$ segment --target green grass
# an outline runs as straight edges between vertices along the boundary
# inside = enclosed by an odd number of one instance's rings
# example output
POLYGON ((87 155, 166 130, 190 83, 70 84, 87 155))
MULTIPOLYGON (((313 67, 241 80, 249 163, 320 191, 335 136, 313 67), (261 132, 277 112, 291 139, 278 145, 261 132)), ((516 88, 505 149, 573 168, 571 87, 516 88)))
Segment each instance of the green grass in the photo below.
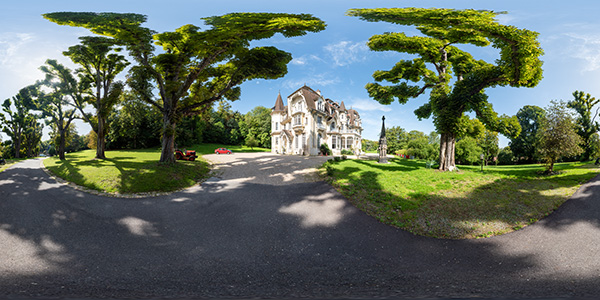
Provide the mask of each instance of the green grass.
MULTIPOLYGON (((106 151, 107 160, 94 160, 95 150, 88 150, 67 154, 66 161, 61 161, 56 157, 46 159, 44 163, 47 169, 55 175, 75 184, 99 191, 116 194, 148 193, 157 192, 170 192, 191 186, 208 177, 210 171, 209 164, 199 157, 195 162, 179 161, 173 166, 167 166, 158 163, 160 156, 160 149, 139 150, 106 151)), ((227 148, 235 152, 260 152, 271 151, 268 149, 255 147, 254 149, 244 146, 235 146, 215 144, 199 144, 184 149, 196 151, 197 155, 214 154, 214 149, 222 147, 227 148)))
POLYGON ((0 172, 4 171, 5 170, 11 166, 21 161, 28 159, 29 158, 21 158, 17 159, 6 159, 6 164, 2 165, 0 165, 0 172))
POLYGON ((182 150, 186 149, 191 150, 195 150, 198 155, 213 154, 215 149, 220 148, 226 148, 230 150, 234 153, 239 152, 270 152, 271 149, 255 147, 252 149, 246 146, 237 146, 217 144, 200 144, 198 145, 194 145, 187 148, 182 148, 182 150))
POLYGON ((600 170, 592 164, 574 163, 563 163, 555 165, 555 170, 561 171, 561 175, 547 176, 538 174, 544 167, 539 165, 505 166, 485 166, 483 174, 478 166, 459 166, 461 172, 440 172, 434 169, 425 169, 425 161, 397 159, 392 159, 389 164, 379 164, 375 161, 359 160, 350 160, 326 163, 324 169, 330 176, 326 178, 333 185, 357 207, 383 222, 406 230, 419 235, 441 238, 457 239, 487 237, 507 233, 524 227, 548 215, 566 201, 581 185, 597 175, 600 170))
POLYGON ((193 162, 181 161, 172 166, 159 164, 160 149, 148 149, 144 150, 106 151, 107 160, 95 160, 95 150, 88 150, 67 154, 65 161, 61 161, 56 157, 49 158, 44 161, 46 168, 57 176, 81 186, 104 192, 123 194, 157 192, 168 192, 191 186, 206 178, 210 171, 208 163, 200 158, 193 162))

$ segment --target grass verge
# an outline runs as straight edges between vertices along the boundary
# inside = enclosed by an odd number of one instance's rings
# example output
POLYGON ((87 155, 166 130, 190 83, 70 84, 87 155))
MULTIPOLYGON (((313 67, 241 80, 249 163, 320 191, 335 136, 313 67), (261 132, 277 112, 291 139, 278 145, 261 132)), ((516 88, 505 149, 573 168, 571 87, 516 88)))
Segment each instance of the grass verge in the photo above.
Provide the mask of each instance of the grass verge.
POLYGON ((426 169, 425 161, 398 159, 392 159, 389 164, 379 164, 375 161, 359 160, 330 161, 322 169, 328 181, 357 207, 384 223, 398 227, 419 235, 441 238, 458 239, 487 237, 511 232, 533 223, 551 213, 572 196, 581 185, 597 175, 599 169, 592 164, 576 163, 558 163, 554 169, 563 172, 559 175, 549 176, 538 175, 544 167, 537 165, 503 166, 487 166, 482 173, 477 166, 460 166, 461 172, 440 172, 434 169, 426 169))
POLYGON ((210 169, 208 163, 200 158, 193 162, 181 161, 174 165, 170 166, 159 164, 160 150, 152 149, 140 150, 106 151, 106 160, 94 160, 95 150, 88 150, 67 154, 66 161, 61 161, 56 157, 45 159, 44 163, 47 169, 58 177, 81 186, 104 192, 122 194, 160 192, 169 192, 191 186, 208 177, 210 169))
POLYGON ((11 166, 15 164, 24 160, 28 159, 30 158, 21 158, 19 159, 6 159, 6 163, 4 165, 0 165, 0 172, 4 171, 5 170, 11 166))
POLYGON ((215 149, 220 148, 226 148, 230 150, 234 153, 239 152, 270 152, 272 149, 256 147, 252 148, 245 146, 237 146, 217 144, 197 144, 185 149, 191 150, 195 150, 198 155, 214 154, 215 149))

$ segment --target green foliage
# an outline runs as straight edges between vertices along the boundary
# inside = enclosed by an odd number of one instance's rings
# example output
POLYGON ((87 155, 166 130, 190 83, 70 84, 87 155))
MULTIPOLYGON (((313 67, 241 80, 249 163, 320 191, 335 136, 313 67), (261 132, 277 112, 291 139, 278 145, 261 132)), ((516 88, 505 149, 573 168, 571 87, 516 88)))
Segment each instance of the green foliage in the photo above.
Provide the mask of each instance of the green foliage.
POLYGON ((324 143, 325 144, 321 144, 319 150, 320 148, 320 153, 323 155, 332 155, 332 151, 329 149, 328 145, 324 143))
POLYGON ((257 106, 247 113, 244 117, 244 125, 246 126, 247 134, 246 140, 249 137, 254 137, 257 141, 259 146, 265 148, 271 148, 271 109, 261 106, 257 106))
POLYGON ((498 156, 499 150, 498 142, 499 142, 498 136, 497 132, 490 131, 486 129, 483 133, 478 139, 478 144, 482 150, 482 154, 484 154, 484 159, 486 165, 493 161, 498 156))
POLYGON ((354 153, 350 150, 346 149, 342 149, 341 152, 342 155, 354 155, 354 153))
POLYGON ((246 146, 250 147, 253 150, 254 147, 258 147, 259 145, 259 143, 257 139, 252 136, 248 136, 245 141, 246 146))
POLYGON ((84 97, 85 84, 77 81, 73 75, 71 70, 54 60, 49 59, 40 69, 45 75, 45 80, 36 84, 38 89, 34 103, 37 110, 41 111, 43 116, 56 132, 58 138, 58 142, 55 146, 61 160, 65 159, 64 153, 67 142, 64 140, 68 134, 68 131, 72 122, 77 116, 76 112, 74 108, 79 103, 83 101, 84 97), (50 90, 47 92, 42 91, 41 86, 50 90))
MULTIPOLYGON (((377 151, 379 144, 378 146, 378 141, 373 141, 366 139, 363 138, 361 141, 362 151, 367 152, 377 151)), ((385 134, 387 135, 387 133, 385 134)), ((387 138, 387 136, 385 137, 387 138)))
MULTIPOLYGON (((134 93, 126 92, 121 96, 120 109, 113 110, 109 116, 108 121, 109 130, 106 138, 107 142, 106 148, 111 149, 140 149, 158 146, 160 145, 160 132, 162 125, 162 117, 160 112, 154 107, 149 105, 140 99, 134 93)), ((186 145, 197 143, 196 140, 186 145)))
MULTIPOLYGON (((72 122, 65 131, 64 140, 64 151, 67 153, 77 152, 78 151, 88 149, 86 141, 86 137, 78 135, 76 127, 72 122)), ((55 124, 51 124, 51 130, 50 137, 54 145, 55 149, 60 149, 61 139, 61 135, 55 124)))
POLYGON ((39 152, 40 148, 40 144, 42 136, 43 125, 38 122, 38 116, 31 114, 27 114, 25 121, 25 129, 23 132, 23 145, 25 149, 26 157, 35 157, 39 152))
POLYGON ((501 165, 510 165, 514 164, 515 160, 515 158, 511 150, 512 149, 508 146, 500 150, 498 156, 498 163, 501 165))
POLYGON ((583 146, 584 151, 581 157, 581 161, 586 161, 591 160, 597 150, 597 146, 594 143, 592 136, 600 130, 600 124, 594 121, 598 113, 598 108, 592 117, 592 110, 594 106, 600 103, 600 99, 596 99, 589 94, 585 94, 581 91, 575 91, 573 94, 574 100, 568 102, 567 106, 575 110, 579 116, 576 120, 577 128, 577 132, 584 141, 583 146))
POLYGON ((516 116, 522 129, 518 136, 512 138, 509 144, 517 162, 524 163, 533 163, 539 161, 539 157, 536 151, 538 132, 546 114, 545 110, 537 106, 526 105, 517 112, 516 116))
POLYGON ((476 139, 469 136, 463 138, 456 143, 456 160, 458 164, 477 164, 481 162, 480 156, 483 151, 478 144, 476 139))
MULTIPOLYGON (((376 83, 368 83, 366 88, 372 98, 383 104, 389 104, 396 100, 401 103, 405 103, 411 98, 416 98, 431 88, 429 101, 414 112, 420 118, 434 117, 434 124, 445 142, 440 145, 442 150, 452 151, 454 145, 446 145, 447 141, 453 142, 461 133, 462 118, 465 112, 475 112, 478 118, 488 129, 499 132, 507 136, 515 136, 519 134, 520 129, 516 118, 497 114, 490 103, 484 89, 497 86, 532 87, 538 84, 542 77, 542 63, 539 59, 543 52, 539 45, 536 32, 500 24, 496 20, 497 13, 490 11, 441 9, 403 8, 379 9, 350 9, 347 14, 371 22, 383 21, 400 25, 415 26, 424 36, 407 36, 403 33, 388 33, 372 36, 369 40, 368 45, 372 51, 394 51, 416 55, 416 59, 399 61, 390 71, 377 71, 372 75, 376 83), (455 46, 459 44, 470 44, 478 46, 492 46, 500 50, 500 58, 493 64, 480 60, 476 60, 468 53, 455 46), (381 85, 383 81, 388 81, 392 85, 381 85)), ((439 167, 444 170, 453 169, 451 157, 445 155, 439 167)))
POLYGON ((307 14, 245 13, 235 13, 204 18, 207 29, 203 30, 193 25, 185 25, 171 32, 157 33, 141 26, 146 20, 146 16, 134 14, 100 13, 76 13, 67 12, 44 14, 45 18, 57 24, 84 27, 97 34, 112 37, 120 44, 125 45, 138 64, 131 69, 130 86, 148 102, 160 109, 164 116, 163 133, 163 147, 160 162, 174 162, 173 153, 173 140, 176 133, 172 130, 183 116, 197 115, 209 111, 215 102, 226 99, 234 101, 240 98, 240 85, 245 81, 259 78, 266 79, 282 78, 287 72, 287 64, 292 59, 290 54, 273 47, 259 47, 251 48, 251 42, 269 38, 280 32, 284 37, 302 36, 310 32, 317 32, 325 29, 325 23, 319 19, 307 14), (153 83, 158 88, 160 99, 155 99, 152 95, 153 83), (154 43, 162 47, 163 52, 154 51, 154 43))
POLYGON ((14 157, 19 159, 21 156, 21 147, 26 134, 28 125, 31 125, 31 122, 35 122, 36 117, 32 116, 29 110, 34 108, 32 97, 36 92, 36 88, 33 86, 29 86, 20 90, 17 95, 13 96, 12 99, 6 99, 2 104, 2 110, 4 114, 0 113, 0 124, 4 124, 1 129, 5 133, 11 138, 14 157))
POLYGON ((543 121, 538 132, 538 136, 537 151, 544 160, 546 164, 546 171, 551 174, 554 172, 554 164, 562 157, 566 157, 578 155, 584 151, 580 146, 583 141, 576 131, 574 121, 565 103, 561 102, 551 101, 551 105, 546 108, 547 115, 543 121))
POLYGON ((399 150, 406 149, 408 142, 409 136, 405 129, 398 126, 395 126, 390 128, 386 128, 387 152, 390 153, 394 153, 399 150))
POLYGON ((125 85, 119 81, 115 81, 116 76, 125 69, 128 64, 124 56, 114 53, 122 50, 116 46, 117 40, 110 38, 94 36, 95 37, 80 37, 81 44, 69 47, 68 51, 62 52, 65 56, 70 57, 73 62, 82 67, 76 70, 80 80, 80 92, 87 94, 83 99, 76 97, 75 103, 84 119, 92 128, 97 134, 97 151, 96 157, 103 159, 105 156, 104 152, 106 143, 105 138, 109 127, 107 123, 109 115, 113 108, 119 101, 125 85), (90 104, 96 110, 95 117, 85 111, 86 104, 90 104))

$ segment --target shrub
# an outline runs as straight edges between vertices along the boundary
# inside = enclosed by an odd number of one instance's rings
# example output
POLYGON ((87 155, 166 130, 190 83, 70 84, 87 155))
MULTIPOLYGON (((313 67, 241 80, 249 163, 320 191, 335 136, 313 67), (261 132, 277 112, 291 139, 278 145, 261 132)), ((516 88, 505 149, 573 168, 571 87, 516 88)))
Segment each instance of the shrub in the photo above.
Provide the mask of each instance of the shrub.
POLYGON ((343 149, 341 151, 342 156, 343 155, 354 155, 354 154, 351 150, 343 149))
POLYGON ((336 156, 335 158, 334 156, 334 160, 337 162, 341 161, 341 158, 336 156))
POLYGON ((347 158, 347 156, 346 155, 342 155, 341 159, 344 160, 348 159, 347 158))
POLYGON ((327 144, 321 144, 320 149, 321 154, 326 155, 331 155, 332 153, 332 152, 329 148, 327 144))

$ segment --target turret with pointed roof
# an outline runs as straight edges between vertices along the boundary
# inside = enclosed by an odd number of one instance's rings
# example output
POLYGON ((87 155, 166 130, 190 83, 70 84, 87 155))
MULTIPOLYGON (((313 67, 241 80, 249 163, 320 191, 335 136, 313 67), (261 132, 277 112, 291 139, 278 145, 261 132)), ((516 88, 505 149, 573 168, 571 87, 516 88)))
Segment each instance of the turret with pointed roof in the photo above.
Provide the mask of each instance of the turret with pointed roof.
POLYGON ((341 101, 340 108, 340 112, 347 111, 347 109, 346 109, 343 101, 341 101))
POLYGON ((280 92, 277 97, 275 105, 273 109, 274 112, 280 112, 284 111, 284 106, 282 98, 280 92))

